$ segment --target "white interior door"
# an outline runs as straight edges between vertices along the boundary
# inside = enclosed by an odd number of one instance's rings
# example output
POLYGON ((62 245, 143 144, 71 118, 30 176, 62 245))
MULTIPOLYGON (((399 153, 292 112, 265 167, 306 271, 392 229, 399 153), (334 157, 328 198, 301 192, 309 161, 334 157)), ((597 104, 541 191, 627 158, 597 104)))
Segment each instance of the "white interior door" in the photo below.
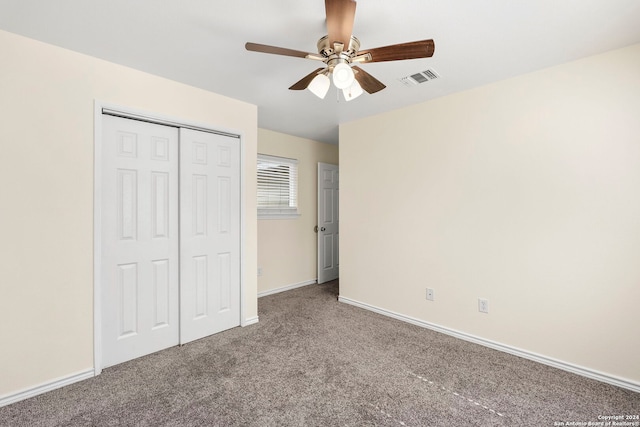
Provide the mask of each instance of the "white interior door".
POLYGON ((180 342, 184 343, 240 325, 240 186, 239 179, 240 149, 238 139, 231 137, 181 128, 180 133, 180 213, 181 258, 180 263, 181 287, 181 324, 180 342))
POLYGON ((338 166, 324 163, 318 163, 318 279, 318 283, 322 283, 339 278, 339 181, 339 170, 338 166))
POLYGON ((103 119, 102 168, 101 186, 102 194, 102 248, 101 271, 103 368, 179 344, 179 291, 178 188, 178 130, 175 128, 104 115, 103 119))

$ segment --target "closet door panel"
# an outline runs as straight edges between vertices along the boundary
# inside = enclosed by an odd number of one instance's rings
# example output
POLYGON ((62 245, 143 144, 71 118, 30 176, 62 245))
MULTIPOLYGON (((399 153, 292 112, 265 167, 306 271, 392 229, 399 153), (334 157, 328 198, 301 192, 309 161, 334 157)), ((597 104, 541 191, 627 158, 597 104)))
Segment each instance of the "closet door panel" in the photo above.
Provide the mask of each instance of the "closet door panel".
POLYGON ((178 133, 176 128, 105 115, 103 119, 101 198, 101 253, 102 353, 103 367, 110 366, 179 344, 179 306, 178 133))
POLYGON ((180 129, 180 139, 181 177, 180 182, 181 278, 181 325, 180 342, 185 343, 240 325, 240 146, 237 138, 187 129, 180 129))

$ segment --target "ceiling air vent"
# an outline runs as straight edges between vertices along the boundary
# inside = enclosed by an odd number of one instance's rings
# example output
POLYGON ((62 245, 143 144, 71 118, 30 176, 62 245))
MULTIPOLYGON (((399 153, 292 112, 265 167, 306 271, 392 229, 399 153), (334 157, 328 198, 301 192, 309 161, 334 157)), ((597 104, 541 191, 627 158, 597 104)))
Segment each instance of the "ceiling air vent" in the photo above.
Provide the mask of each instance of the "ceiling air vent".
POLYGON ((432 80, 439 79, 440 77, 435 70, 431 69, 427 69, 427 70, 416 73, 409 76, 403 77, 399 79, 401 82, 407 86, 415 86, 432 80))

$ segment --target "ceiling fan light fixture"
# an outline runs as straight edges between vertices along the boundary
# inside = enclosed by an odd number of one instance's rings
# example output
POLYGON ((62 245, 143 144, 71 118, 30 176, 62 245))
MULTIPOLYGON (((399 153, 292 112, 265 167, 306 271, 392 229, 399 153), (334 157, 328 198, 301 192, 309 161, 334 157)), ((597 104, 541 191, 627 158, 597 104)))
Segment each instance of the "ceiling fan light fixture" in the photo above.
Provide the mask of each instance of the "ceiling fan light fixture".
POLYGON ((314 94, 320 98, 324 99, 329 89, 330 85, 330 79, 324 74, 318 74, 309 84, 308 89, 314 94))
POLYGON ((354 72, 348 64, 343 62, 336 65, 333 70, 333 82, 336 87, 340 89, 347 89, 352 85, 355 80, 354 72))
POLYGON ((352 85, 347 88, 343 89, 343 94, 346 101, 349 101, 354 99, 358 97, 363 94, 363 90, 362 88, 357 80, 354 80, 352 84, 352 85))

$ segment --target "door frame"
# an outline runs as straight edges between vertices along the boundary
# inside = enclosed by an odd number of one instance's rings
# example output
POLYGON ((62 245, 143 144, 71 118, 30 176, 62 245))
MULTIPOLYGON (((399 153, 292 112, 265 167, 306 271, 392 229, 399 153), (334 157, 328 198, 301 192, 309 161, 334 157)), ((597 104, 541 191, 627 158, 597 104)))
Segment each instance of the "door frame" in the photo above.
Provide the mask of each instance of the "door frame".
POLYGON ((245 285, 244 262, 246 252, 245 241, 245 165, 246 153, 243 133, 235 130, 209 124, 201 123, 132 108, 94 99, 94 180, 93 189, 94 193, 93 208, 93 288, 94 296, 93 301, 94 323, 93 327, 94 337, 94 376, 100 375, 102 371, 102 289, 101 278, 102 240, 101 236, 102 224, 101 212, 102 206, 101 200, 102 162, 102 118, 104 113, 121 117, 138 120, 161 125, 186 128, 238 138, 240 146, 240 239, 240 327, 246 326, 251 323, 246 321, 244 313, 245 285))

